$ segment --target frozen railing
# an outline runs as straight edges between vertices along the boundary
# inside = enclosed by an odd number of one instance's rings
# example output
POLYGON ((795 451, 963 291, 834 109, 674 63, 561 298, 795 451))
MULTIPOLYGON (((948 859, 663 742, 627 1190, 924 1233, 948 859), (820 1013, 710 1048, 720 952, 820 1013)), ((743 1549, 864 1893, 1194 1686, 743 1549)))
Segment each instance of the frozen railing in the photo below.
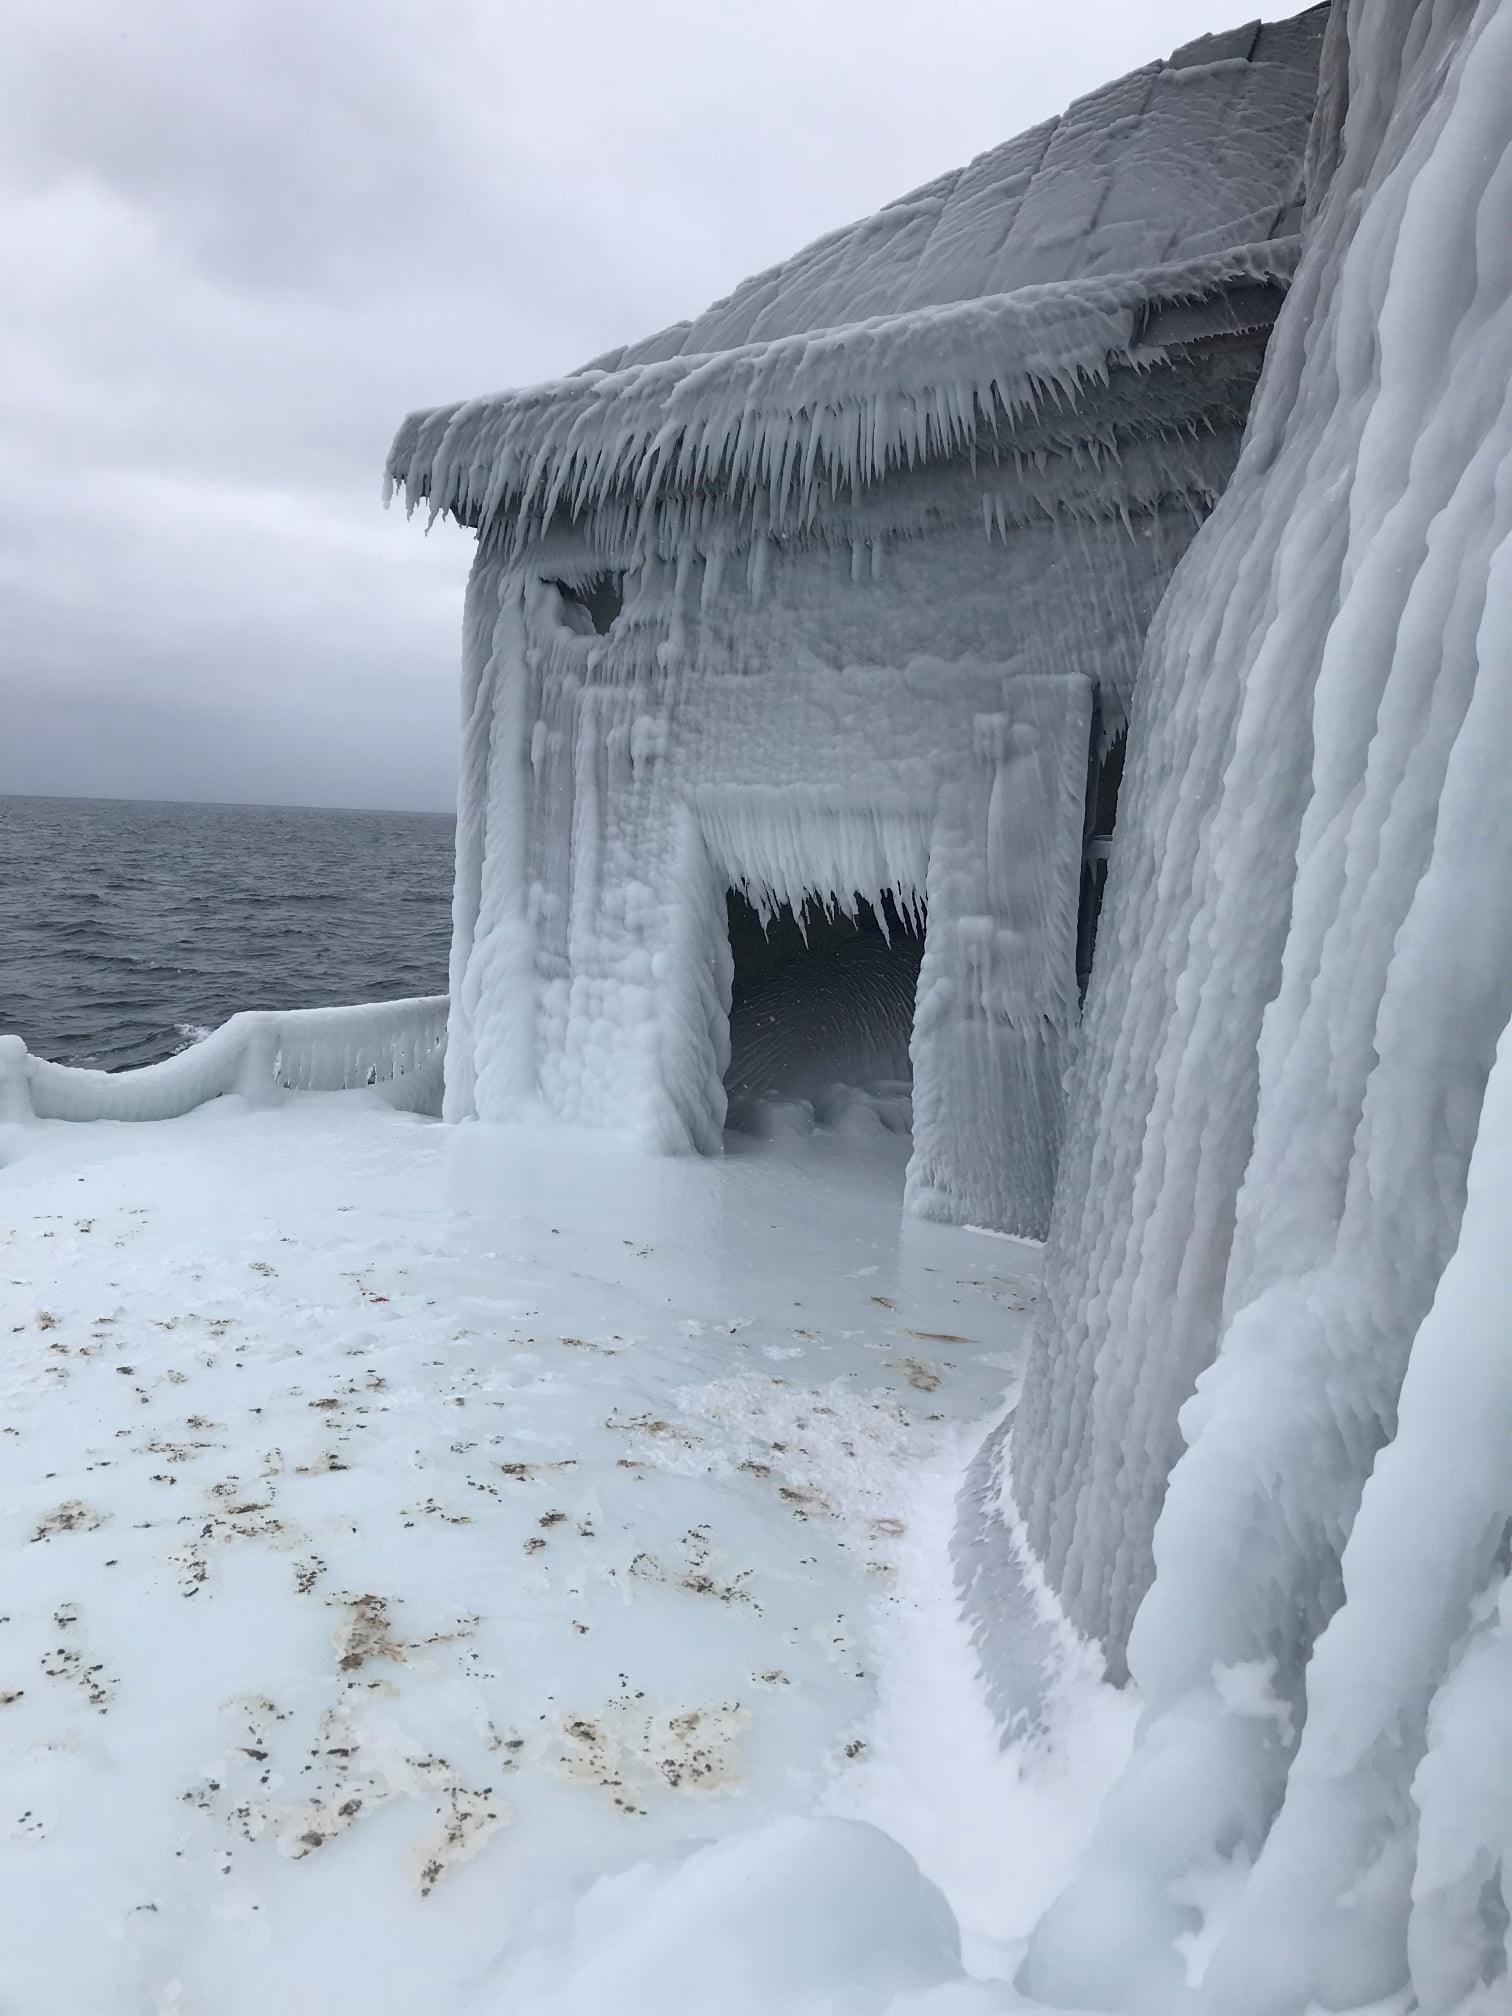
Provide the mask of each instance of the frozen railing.
POLYGON ((147 1121, 174 1118, 229 1092, 255 1100, 273 1098, 280 1090, 333 1091, 372 1085, 391 1086, 390 1102, 409 1110, 439 1112, 448 997, 443 995, 359 1005, 238 1013, 191 1048, 158 1063, 116 1073, 61 1065, 33 1055, 17 1035, 0 1035, 0 1122, 31 1119, 147 1121))

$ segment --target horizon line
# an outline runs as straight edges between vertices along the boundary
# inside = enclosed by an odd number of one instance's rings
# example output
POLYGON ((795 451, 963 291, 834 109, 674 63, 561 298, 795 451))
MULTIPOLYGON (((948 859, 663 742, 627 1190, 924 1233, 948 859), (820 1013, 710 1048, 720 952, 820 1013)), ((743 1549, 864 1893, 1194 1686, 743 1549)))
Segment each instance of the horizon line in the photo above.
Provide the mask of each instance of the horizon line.
POLYGON ((165 798, 143 794, 117 795, 78 791, 25 791, 0 788, 0 800, 6 799, 82 803, 212 807, 226 809, 302 810, 328 812, 366 812, 402 816, 455 818, 455 807, 401 807, 351 804, 318 804, 305 801, 199 798, 165 798))

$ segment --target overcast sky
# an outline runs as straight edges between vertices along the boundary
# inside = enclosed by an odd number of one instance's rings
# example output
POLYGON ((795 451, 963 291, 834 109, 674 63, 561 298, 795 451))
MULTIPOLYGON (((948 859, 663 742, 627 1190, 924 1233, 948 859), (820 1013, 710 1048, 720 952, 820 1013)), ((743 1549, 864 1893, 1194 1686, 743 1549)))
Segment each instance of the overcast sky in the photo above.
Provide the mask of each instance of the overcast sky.
POLYGON ((1009 136, 1126 69, 1243 13, 1212 0, 598 0, 0 0, 0 790, 444 809, 452 800, 459 624, 470 538, 380 509, 380 472, 392 431, 408 409, 558 374, 609 346, 696 311, 747 274, 1009 136))

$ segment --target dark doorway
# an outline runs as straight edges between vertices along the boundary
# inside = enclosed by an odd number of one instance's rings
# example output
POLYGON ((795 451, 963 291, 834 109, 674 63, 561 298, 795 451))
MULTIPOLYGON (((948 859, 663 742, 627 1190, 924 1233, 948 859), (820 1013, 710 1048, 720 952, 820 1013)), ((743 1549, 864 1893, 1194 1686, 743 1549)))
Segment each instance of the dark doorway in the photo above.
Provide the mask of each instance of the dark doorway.
POLYGON ((1096 724, 1094 720, 1093 754, 1090 762, 1078 922, 1077 975, 1079 991, 1084 999, 1092 970, 1098 926, 1107 882, 1126 747, 1126 733, 1119 734, 1101 757, 1098 753, 1096 724))
POLYGON ((905 1099, 910 1079, 909 1047, 923 943, 922 918, 905 917, 889 895, 876 905, 857 897, 853 915, 827 908, 816 896, 804 903, 801 918, 783 904, 764 922, 750 903, 732 890, 727 905, 734 974, 730 1020, 731 1056, 726 1078, 731 1127, 760 1127, 761 1114, 778 1105, 808 1103, 822 1120, 837 1087, 886 1090, 895 1105, 905 1099))

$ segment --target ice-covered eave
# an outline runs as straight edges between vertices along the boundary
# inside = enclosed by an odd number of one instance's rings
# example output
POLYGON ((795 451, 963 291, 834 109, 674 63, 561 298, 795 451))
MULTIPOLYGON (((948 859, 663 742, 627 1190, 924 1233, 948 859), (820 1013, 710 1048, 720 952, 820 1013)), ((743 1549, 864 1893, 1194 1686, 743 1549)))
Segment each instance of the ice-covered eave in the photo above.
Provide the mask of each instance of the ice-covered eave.
MULTIPOLYGON (((984 434, 1009 448, 1016 428, 1049 407, 1074 409, 1080 393, 1122 368, 1153 368, 1169 355, 1160 338, 1162 316, 1212 303, 1220 324, 1225 298, 1255 303, 1248 326, 1264 327, 1295 265, 1296 240, 1284 238, 1141 273, 1026 288, 1007 294, 871 320, 705 356, 675 358, 615 372, 591 371, 523 390, 413 414, 402 424, 388 458, 385 493, 477 528, 501 522, 520 545, 563 514, 573 519, 613 502, 653 514, 672 497, 710 490, 774 527, 807 525, 839 494, 855 495, 891 472, 974 449, 984 434)), ((1176 327, 1171 345, 1193 339, 1176 327)))

